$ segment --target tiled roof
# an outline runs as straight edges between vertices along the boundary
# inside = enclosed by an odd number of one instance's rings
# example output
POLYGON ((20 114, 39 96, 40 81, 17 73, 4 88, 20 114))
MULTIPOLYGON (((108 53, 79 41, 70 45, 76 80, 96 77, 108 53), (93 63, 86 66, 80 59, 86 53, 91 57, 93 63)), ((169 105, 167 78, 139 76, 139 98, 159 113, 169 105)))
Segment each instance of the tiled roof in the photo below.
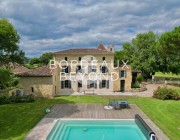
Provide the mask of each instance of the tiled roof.
POLYGON ((30 70, 26 67, 22 66, 18 64, 14 64, 14 66, 12 71, 15 75, 16 74, 22 73, 28 71, 30 70))
POLYGON ((54 51, 55 56, 57 54, 115 54, 113 52, 106 50, 104 46, 101 44, 97 47, 99 48, 75 48, 61 51, 55 52, 54 51))
POLYGON ((106 50, 103 44, 101 43, 100 43, 97 49, 102 50, 106 50))
POLYGON ((45 66, 38 68, 29 70, 29 71, 24 72, 16 74, 18 75, 16 76, 24 77, 22 76, 26 77, 27 75, 27 77, 40 76, 41 78, 41 76, 45 77, 52 76, 50 71, 51 71, 49 67, 50 66, 45 66))

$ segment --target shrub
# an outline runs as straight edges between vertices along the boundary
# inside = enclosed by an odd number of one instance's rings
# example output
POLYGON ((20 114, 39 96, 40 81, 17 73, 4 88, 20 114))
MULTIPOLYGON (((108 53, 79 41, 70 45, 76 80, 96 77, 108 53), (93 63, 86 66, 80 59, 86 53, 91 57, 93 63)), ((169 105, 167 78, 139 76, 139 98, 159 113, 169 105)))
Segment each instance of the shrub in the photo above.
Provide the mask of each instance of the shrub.
POLYGON ((180 99, 180 95, 177 93, 178 92, 174 90, 169 88, 164 87, 160 88, 162 87, 157 87, 159 88, 155 91, 154 92, 153 97, 156 98, 164 100, 179 100, 180 99))
POLYGON ((9 101, 6 96, 1 96, 0 99, 0 105, 4 104, 8 104, 9 102, 9 101))
POLYGON ((142 75, 140 74, 138 74, 136 78, 136 80, 139 82, 137 83, 141 83, 144 79, 142 75))
POLYGON ((35 99, 33 95, 26 95, 22 96, 18 95, 14 95, 9 97, 4 96, 0 97, 0 105, 4 104, 17 103, 33 102, 35 101, 35 99))
POLYGON ((135 82, 137 83, 132 83, 131 87, 134 88, 140 88, 140 87, 139 83, 135 82))

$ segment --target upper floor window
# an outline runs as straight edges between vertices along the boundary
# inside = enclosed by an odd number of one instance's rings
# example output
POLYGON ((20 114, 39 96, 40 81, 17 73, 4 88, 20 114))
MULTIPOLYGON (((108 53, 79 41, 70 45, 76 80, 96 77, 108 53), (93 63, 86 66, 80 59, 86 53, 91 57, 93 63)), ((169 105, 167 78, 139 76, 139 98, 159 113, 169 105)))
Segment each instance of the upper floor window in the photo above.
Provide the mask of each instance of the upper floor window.
POLYGON ((120 77, 121 78, 125 78, 126 76, 126 71, 124 70, 120 70, 120 75, 119 73, 120 77))
POLYGON ((96 72, 97 68, 95 65, 89 65, 88 68, 88 73, 95 72, 96 72))
POLYGON ((70 66, 62 66, 61 72, 68 73, 70 73, 70 66))
POLYGON ((79 61, 81 61, 81 57, 79 57, 79 61))
POLYGON ((105 57, 103 57, 103 61, 105 61, 105 57))
POLYGON ((65 61, 69 60, 67 59, 69 58, 65 57, 65 61))
POLYGON ((76 73, 82 73, 82 67, 81 66, 77 66, 76 69, 76 73))
POLYGON ((100 72, 103 73, 108 73, 108 69, 107 66, 101 66, 100 68, 100 72))

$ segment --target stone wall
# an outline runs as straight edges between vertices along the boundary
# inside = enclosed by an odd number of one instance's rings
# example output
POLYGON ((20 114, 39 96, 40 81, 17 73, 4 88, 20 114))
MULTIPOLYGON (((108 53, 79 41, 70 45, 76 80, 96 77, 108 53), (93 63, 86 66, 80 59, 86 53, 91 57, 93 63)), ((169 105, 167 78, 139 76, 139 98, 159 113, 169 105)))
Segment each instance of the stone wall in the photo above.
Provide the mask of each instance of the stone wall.
POLYGON ((20 77, 19 82, 21 88, 23 88, 25 94, 33 94, 34 96, 41 97, 53 97, 54 95, 54 89, 52 77, 20 77))
MULTIPOLYGON (((131 68, 132 67, 128 66, 130 68, 125 67, 125 68, 120 67, 114 70, 114 72, 118 74, 118 78, 115 82, 114 80, 114 90, 115 92, 120 91, 121 91, 121 86, 120 88, 121 82, 121 80, 125 80, 125 87, 124 91, 131 91, 132 76, 132 73, 131 68), (125 70, 126 74, 126 76, 125 77, 121 77, 119 76, 120 70, 125 70)), ((113 75, 116 76, 117 78, 117 75, 113 75)))

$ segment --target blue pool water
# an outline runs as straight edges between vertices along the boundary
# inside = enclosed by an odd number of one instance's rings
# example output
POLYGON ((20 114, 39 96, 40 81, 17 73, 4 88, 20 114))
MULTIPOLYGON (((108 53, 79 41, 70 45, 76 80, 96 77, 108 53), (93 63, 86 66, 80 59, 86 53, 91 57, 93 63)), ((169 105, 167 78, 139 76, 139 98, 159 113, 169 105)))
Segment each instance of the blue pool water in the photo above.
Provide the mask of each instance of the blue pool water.
POLYGON ((139 128, 136 124, 134 120, 58 120, 53 128, 49 134, 47 138, 47 140, 147 140, 139 128))

